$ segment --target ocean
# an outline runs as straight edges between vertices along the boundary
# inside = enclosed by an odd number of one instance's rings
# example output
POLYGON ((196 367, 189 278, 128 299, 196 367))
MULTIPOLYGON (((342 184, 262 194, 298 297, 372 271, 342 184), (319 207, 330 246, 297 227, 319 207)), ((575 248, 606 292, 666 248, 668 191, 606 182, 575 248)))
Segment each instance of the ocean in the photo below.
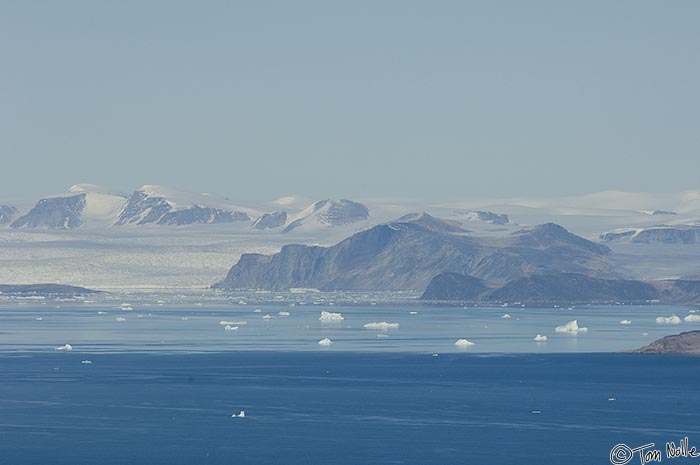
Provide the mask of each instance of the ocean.
MULTIPOLYGON (((610 464, 612 448, 623 443, 622 453, 651 443, 664 454, 663 462, 700 464, 700 458, 665 458, 666 442, 700 444, 700 402, 695 391, 700 382, 700 358, 618 353, 620 349, 637 347, 661 335, 693 328, 692 324, 660 325, 654 316, 675 313, 682 316, 693 309, 618 306, 557 309, 440 308, 387 306, 323 307, 252 306, 93 306, 89 304, 65 303, 58 305, 6 305, 0 312, 0 464, 22 465, 131 464, 155 465, 198 464, 480 464, 610 464), (554 326, 575 319, 590 330, 576 335, 555 333, 554 326), (343 321, 329 325, 318 320, 321 309, 343 314, 343 321), (399 327, 384 331, 365 329, 364 324, 375 321, 399 322, 399 327), (456 338, 468 338, 476 345, 461 348, 454 345, 456 338), (224 330, 221 321, 238 320, 238 330, 224 330), (536 332, 549 336, 546 344, 532 341, 536 332), (325 336, 335 341, 327 348, 317 344, 325 336), (70 343, 72 350, 54 350, 70 343), (623 317, 633 323, 621 326, 623 317)), ((641 463, 633 451, 627 463, 641 463)))

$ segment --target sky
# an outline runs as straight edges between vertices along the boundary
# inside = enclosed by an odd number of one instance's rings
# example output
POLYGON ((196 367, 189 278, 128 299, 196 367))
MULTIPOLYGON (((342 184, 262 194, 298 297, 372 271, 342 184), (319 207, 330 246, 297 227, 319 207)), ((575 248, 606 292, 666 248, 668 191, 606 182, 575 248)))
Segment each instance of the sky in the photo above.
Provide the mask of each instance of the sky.
POLYGON ((700 1, 409 1, 146 1, 41 1, 5 0, 0 5, 0 197, 39 196, 62 192, 75 183, 96 183, 129 192, 143 184, 160 184, 192 191, 224 194, 239 201, 272 199, 293 194, 322 198, 410 197, 429 200, 477 197, 573 195, 610 189, 661 192, 700 188, 700 1))

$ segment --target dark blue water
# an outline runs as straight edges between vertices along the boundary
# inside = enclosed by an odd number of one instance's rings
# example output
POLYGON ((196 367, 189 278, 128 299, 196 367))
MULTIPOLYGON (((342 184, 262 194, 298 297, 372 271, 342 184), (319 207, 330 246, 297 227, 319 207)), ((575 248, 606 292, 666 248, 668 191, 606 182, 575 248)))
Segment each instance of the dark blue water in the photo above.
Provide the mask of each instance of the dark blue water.
MULTIPOLYGON (((87 356, 73 353, 0 355, 0 463, 5 464, 283 464, 587 464, 608 464, 610 449, 619 442, 638 446, 651 441, 664 448, 666 442, 686 436, 700 444, 700 358, 643 356, 618 354, 557 354, 504 356, 399 354, 234 352, 196 355, 131 354, 91 355, 92 364, 80 363, 87 356), (231 414, 245 409, 247 418, 231 418, 231 414)), ((700 460, 663 458, 665 463, 696 463, 700 460)))

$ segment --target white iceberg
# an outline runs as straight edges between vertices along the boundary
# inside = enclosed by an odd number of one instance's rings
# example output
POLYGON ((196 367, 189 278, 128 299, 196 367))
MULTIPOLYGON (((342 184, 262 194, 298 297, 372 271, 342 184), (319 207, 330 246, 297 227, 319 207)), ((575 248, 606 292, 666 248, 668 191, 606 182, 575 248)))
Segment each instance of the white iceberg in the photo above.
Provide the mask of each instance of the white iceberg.
POLYGON ((224 326, 230 325, 231 326, 245 325, 248 323, 245 321, 231 321, 223 320, 219 322, 219 325, 224 326))
POLYGON ((262 310, 258 308, 253 311, 256 313, 262 313, 262 310))
POLYGON ((322 311, 320 316, 319 319, 321 322, 338 322, 344 320, 344 318, 341 313, 335 313, 324 311, 322 311))
POLYGON ((468 347, 473 346, 476 344, 466 339, 457 339, 459 340, 455 341, 454 345, 458 347, 468 347))
POLYGON ((239 327, 237 326, 226 325, 224 328, 225 331, 235 331, 239 329, 239 327))
POLYGON ((558 326, 554 329, 556 333, 562 333, 573 334, 584 333, 588 331, 588 327, 579 327, 577 320, 572 320, 564 325, 558 326))
POLYGON ((126 321, 126 318, 121 317, 117 317, 116 316, 115 321, 119 322, 123 322, 126 321))
POLYGON ((70 344, 66 343, 65 345, 56 347, 55 346, 54 350, 61 351, 69 351, 73 350, 73 348, 70 344))
POLYGON ((230 416, 233 418, 244 418, 246 415, 245 411, 241 410, 238 414, 235 414, 235 413, 230 416))
POLYGON ((44 319, 41 317, 36 317, 35 320, 37 321, 41 321, 44 319))
POLYGON ((275 317, 271 315, 267 314, 263 316, 262 315, 262 319, 274 319, 275 317))
POLYGON ((510 314, 506 313, 501 316, 501 318, 505 319, 509 319, 513 317, 510 314))
POLYGON ((319 341, 318 340, 318 344, 322 346, 330 346, 334 343, 329 338, 325 338, 319 341))
POLYGON ((693 323, 698 322, 700 322, 700 315, 695 314, 691 314, 685 317, 684 316, 684 321, 693 323))
POLYGON ((631 325, 632 323, 632 321, 630 320, 624 319, 619 321, 619 324, 624 325, 631 325))
POLYGON ((548 340, 547 336, 541 335, 539 334, 538 333, 534 339, 534 341, 539 342, 545 342, 548 340))
POLYGON ((83 360, 82 359, 81 364, 92 364, 92 361, 90 360, 83 360))
POLYGON ((285 311, 281 311, 277 313, 279 314, 277 315, 282 316, 290 316, 290 312, 285 311))
POLYGON ((679 324, 681 323, 681 319, 679 317, 675 315, 670 315, 672 316, 666 317, 660 316, 656 318, 656 323, 659 324, 679 324))
POLYGON ((412 315, 416 315, 419 313, 416 311, 410 311, 409 314, 412 315))
POLYGON ((363 325, 364 329, 380 330, 397 329, 400 327, 399 323, 379 322, 373 322, 363 325))

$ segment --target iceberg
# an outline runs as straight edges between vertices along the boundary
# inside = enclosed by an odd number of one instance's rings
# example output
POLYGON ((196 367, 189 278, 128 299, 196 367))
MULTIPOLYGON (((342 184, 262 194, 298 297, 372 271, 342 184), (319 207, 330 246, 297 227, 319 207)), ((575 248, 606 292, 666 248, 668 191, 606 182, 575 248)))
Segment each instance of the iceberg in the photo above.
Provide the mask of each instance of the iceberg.
POLYGON ((329 338, 325 338, 319 341, 318 340, 318 344, 322 346, 330 346, 334 343, 329 338))
POLYGON ((624 320, 620 320, 619 324, 624 325, 629 325, 633 322, 631 320, 623 319, 624 320))
POLYGON ((656 323, 659 324, 679 324, 681 323, 681 319, 679 317, 675 315, 670 315, 672 316, 666 317, 660 316, 656 318, 656 323))
POLYGON ((219 325, 224 326, 230 325, 231 326, 245 325, 248 323, 245 321, 231 321, 223 320, 219 322, 219 325))
POLYGON ((377 322, 372 322, 364 325, 363 324, 363 328, 367 329, 380 330, 397 329, 400 327, 399 323, 377 322))
POLYGON ((694 314, 689 314, 688 316, 684 317, 684 321, 693 323, 698 322, 700 322, 700 315, 694 314))
POLYGON ((225 331, 235 331, 239 329, 239 327, 237 326, 226 325, 224 328, 225 331))
POLYGON ((263 316, 262 315, 262 319, 274 319, 275 317, 271 315, 267 314, 263 316))
POLYGON ((277 315, 282 316, 290 316, 290 312, 285 311, 281 311, 277 313, 279 314, 277 315))
POLYGON ((588 331, 588 327, 579 327, 577 321, 578 320, 572 320, 564 325, 558 326, 554 329, 556 333, 562 333, 573 334, 584 333, 588 331))
POLYGON ((344 318, 341 313, 335 313, 324 311, 322 311, 320 316, 319 319, 321 322, 338 322, 344 320, 344 318))
POLYGON ((73 350, 73 348, 70 344, 66 343, 65 345, 56 347, 55 346, 54 350, 61 351, 69 351, 73 350))
POLYGON ((461 348, 464 347, 468 347, 473 346, 476 344, 466 339, 457 339, 459 340, 455 341, 454 345, 461 348))
POLYGON ((534 339, 534 341, 539 342, 545 342, 548 340, 547 336, 541 335, 539 334, 538 333, 534 339))
POLYGON ((245 411, 241 410, 238 414, 235 414, 235 413, 230 416, 233 418, 244 418, 246 415, 245 411))
POLYGON ((92 364, 92 361, 90 360, 83 360, 82 359, 81 364, 92 364))
POLYGON ((126 318, 121 317, 117 317, 116 316, 115 321, 119 322, 123 322, 126 321, 126 318))
POLYGON ((501 316, 501 318, 505 319, 509 319, 513 317, 510 314, 506 313, 501 316))

